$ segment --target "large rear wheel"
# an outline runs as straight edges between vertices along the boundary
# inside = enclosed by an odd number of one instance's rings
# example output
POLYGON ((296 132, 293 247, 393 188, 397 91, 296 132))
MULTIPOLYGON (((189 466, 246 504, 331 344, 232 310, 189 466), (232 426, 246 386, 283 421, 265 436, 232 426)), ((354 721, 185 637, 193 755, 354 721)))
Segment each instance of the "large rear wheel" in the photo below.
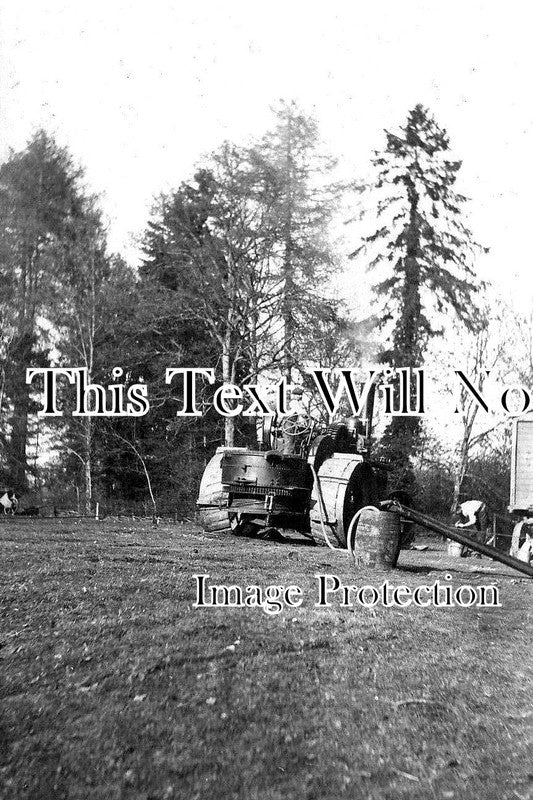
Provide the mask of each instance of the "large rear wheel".
POLYGON ((377 503, 377 484, 374 472, 368 464, 364 463, 359 455, 335 453, 321 465, 314 483, 311 499, 310 528, 311 534, 316 543, 323 545, 327 544, 326 537, 335 547, 347 547, 346 535, 351 521, 356 511, 366 505, 373 505, 377 503))

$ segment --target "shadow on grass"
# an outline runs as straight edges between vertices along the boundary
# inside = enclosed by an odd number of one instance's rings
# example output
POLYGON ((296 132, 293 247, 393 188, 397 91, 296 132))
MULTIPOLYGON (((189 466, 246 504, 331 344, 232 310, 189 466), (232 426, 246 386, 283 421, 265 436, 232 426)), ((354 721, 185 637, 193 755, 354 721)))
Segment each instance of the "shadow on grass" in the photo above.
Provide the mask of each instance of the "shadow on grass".
POLYGON ((454 565, 450 566, 436 565, 421 565, 401 564, 397 566, 395 571, 416 574, 429 575, 427 574, 439 573, 443 574, 448 573, 460 574, 469 576, 476 575, 486 575, 492 578, 510 578, 514 577, 508 573, 502 572, 497 572, 491 567, 486 568, 482 567, 478 569, 469 567, 461 568, 454 565))

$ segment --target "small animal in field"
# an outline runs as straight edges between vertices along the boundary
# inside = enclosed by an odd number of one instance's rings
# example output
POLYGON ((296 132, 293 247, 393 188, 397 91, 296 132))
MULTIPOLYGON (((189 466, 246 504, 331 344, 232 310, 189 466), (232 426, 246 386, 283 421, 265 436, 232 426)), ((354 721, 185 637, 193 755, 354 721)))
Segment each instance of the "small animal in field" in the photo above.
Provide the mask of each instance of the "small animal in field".
POLYGON ((522 545, 520 546, 516 555, 516 558, 521 561, 525 562, 529 564, 533 558, 533 537, 526 533, 526 538, 522 545))
POLYGON ((0 504, 3 510, 3 514, 5 515, 9 514, 14 515, 17 509, 18 505, 18 501, 13 490, 9 489, 3 492, 0 496, 0 504))

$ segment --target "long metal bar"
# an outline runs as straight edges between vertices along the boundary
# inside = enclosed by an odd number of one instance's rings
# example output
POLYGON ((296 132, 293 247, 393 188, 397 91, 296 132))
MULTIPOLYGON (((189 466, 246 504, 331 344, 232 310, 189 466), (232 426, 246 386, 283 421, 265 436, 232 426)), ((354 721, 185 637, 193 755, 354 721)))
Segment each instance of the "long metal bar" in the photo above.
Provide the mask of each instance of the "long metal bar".
POLYGON ((448 526, 420 512, 402 505, 396 501, 385 501, 379 505, 390 510, 397 510, 405 520, 411 521, 461 544, 494 560, 502 563, 528 576, 533 578, 533 567, 526 563, 519 560, 488 545, 476 541, 462 533, 455 527, 448 526))

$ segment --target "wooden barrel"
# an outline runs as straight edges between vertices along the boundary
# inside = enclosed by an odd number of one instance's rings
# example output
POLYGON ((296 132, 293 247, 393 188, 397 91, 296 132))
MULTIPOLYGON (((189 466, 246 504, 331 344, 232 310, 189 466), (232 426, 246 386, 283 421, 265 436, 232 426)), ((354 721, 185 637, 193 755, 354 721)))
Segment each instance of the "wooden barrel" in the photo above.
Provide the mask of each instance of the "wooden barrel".
POLYGON ((222 490, 222 460, 225 453, 232 452, 242 452, 247 448, 233 448, 219 447, 214 455, 208 463, 201 478, 197 503, 199 522, 207 532, 230 530, 230 520, 227 505, 228 493, 222 490))
POLYGON ((346 547, 346 534, 349 523, 357 509, 366 504, 367 472, 370 468, 363 464, 361 455, 336 453, 322 463, 318 472, 318 481, 315 479, 311 496, 310 531, 315 542, 322 545, 326 544, 322 527, 323 524, 330 542, 336 546, 346 547))
POLYGON ((364 508, 356 524, 353 552, 356 565, 370 567, 393 568, 396 564, 400 550, 400 516, 397 512, 378 511, 364 508))

